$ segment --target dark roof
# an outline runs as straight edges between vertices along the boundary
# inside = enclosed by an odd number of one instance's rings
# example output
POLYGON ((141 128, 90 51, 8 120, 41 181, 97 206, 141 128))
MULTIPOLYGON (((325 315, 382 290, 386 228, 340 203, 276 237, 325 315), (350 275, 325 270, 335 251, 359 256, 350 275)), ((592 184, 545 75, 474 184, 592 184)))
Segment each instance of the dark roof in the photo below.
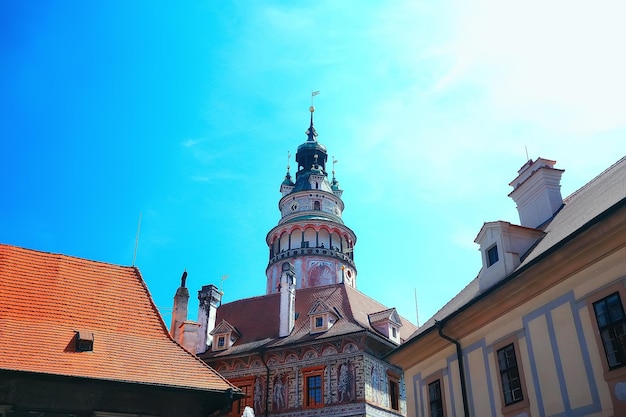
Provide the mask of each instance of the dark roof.
MULTIPOLYGON (((618 161, 588 183, 565 199, 563 206, 547 224, 543 226, 545 235, 531 250, 516 269, 510 275, 514 275, 519 271, 538 259, 548 251, 572 235, 602 213, 626 199, 626 156, 618 161)), ((461 309, 481 296, 478 277, 476 277, 460 292, 446 304, 417 330, 410 338, 410 340, 434 327, 436 321, 441 321, 460 311, 461 309)))
POLYGON ((218 392, 234 387, 197 357, 184 349, 171 338, 140 274, 138 269, 0 244, 0 370, 18 371, 142 384, 218 392), (77 352, 75 346, 75 331, 93 333, 93 351, 77 352))
MULTIPOLYGON (((349 334, 366 330, 378 334, 380 333, 370 325, 368 316, 373 313, 389 311, 387 307, 349 286, 342 284, 334 284, 325 286, 296 290, 296 318, 294 328, 290 335, 283 338, 279 338, 279 312, 280 294, 273 294, 240 300, 225 304, 218 308, 216 322, 226 321, 238 330, 241 336, 230 349, 218 352, 207 351, 202 357, 216 357, 248 353, 261 348, 273 348, 349 334), (330 329, 322 333, 310 334, 310 319, 308 314, 313 306, 320 299, 339 318, 330 329)), ((416 326, 401 316, 402 332, 406 337, 416 330, 416 326)))

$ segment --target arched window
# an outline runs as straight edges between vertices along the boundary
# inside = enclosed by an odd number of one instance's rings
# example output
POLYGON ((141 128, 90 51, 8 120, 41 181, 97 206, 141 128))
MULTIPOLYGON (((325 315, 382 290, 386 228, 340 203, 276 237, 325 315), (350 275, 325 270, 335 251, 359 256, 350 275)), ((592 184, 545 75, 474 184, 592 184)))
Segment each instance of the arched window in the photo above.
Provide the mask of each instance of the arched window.
POLYGON ((321 203, 318 201, 314 201, 314 210, 321 210, 321 203))

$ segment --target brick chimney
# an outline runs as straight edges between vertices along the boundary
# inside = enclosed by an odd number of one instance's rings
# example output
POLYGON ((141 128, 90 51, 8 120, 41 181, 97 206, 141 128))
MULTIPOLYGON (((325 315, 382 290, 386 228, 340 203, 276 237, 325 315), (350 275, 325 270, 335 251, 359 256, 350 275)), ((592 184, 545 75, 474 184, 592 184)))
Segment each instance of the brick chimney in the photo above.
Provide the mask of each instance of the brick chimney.
POLYGON ((210 284, 202 287, 198 294, 199 303, 198 316, 198 322, 199 326, 196 349, 197 354, 205 352, 212 343, 212 339, 209 334, 213 330, 215 326, 217 309, 221 303, 222 294, 215 285, 210 284))
POLYGON ((537 228, 550 219, 563 205, 560 182, 563 170, 553 168, 556 161, 539 158, 535 161, 530 160, 518 170, 518 175, 510 184, 514 189, 509 195, 516 203, 520 219, 520 224, 526 227, 537 228))
POLYGON ((186 269, 181 276, 181 285, 177 290, 174 299, 172 317, 172 321, 170 329, 170 334, 174 340, 179 341, 180 339, 180 326, 187 320, 188 310, 189 290, 185 287, 187 275, 186 269))
POLYGON ((295 300, 296 278, 294 265, 289 262, 282 263, 282 269, 280 283, 280 318, 279 337, 284 337, 289 335, 293 329, 295 324, 295 300))

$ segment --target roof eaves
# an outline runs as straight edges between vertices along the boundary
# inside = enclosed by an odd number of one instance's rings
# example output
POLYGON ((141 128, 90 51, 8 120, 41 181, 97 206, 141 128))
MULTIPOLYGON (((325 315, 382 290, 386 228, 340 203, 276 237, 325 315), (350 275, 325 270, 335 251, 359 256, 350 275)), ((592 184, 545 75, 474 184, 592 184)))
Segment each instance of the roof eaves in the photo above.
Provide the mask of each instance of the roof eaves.
MULTIPOLYGON (((535 265, 542 262, 553 253, 560 249, 565 245, 582 233, 605 218, 610 216, 615 212, 626 207, 626 198, 623 198, 615 204, 607 209, 561 240, 540 254, 529 262, 513 272, 502 280, 485 291, 477 295, 454 311, 445 316, 435 320, 443 325, 448 321, 454 318, 473 305, 479 302, 500 288, 506 285, 513 280, 535 265)), ((436 324, 431 324, 428 328, 414 336, 398 347, 393 353, 401 351, 424 337, 428 334, 437 329, 436 324)), ((386 355, 388 357, 391 353, 386 355)))

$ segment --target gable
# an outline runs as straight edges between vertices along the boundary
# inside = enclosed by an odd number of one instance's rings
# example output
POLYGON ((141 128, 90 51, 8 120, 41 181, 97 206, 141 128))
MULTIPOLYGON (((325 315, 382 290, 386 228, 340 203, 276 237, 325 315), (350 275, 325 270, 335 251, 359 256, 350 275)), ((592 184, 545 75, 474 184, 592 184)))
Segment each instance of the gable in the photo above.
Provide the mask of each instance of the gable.
POLYGON ((218 374, 172 340, 151 297, 138 269, 26 249, 0 243, 0 309, 2 341, 0 345, 0 370, 7 370, 124 382, 203 390, 226 390, 233 387, 218 374), (79 340, 92 350, 77 351, 76 345, 79 340))

